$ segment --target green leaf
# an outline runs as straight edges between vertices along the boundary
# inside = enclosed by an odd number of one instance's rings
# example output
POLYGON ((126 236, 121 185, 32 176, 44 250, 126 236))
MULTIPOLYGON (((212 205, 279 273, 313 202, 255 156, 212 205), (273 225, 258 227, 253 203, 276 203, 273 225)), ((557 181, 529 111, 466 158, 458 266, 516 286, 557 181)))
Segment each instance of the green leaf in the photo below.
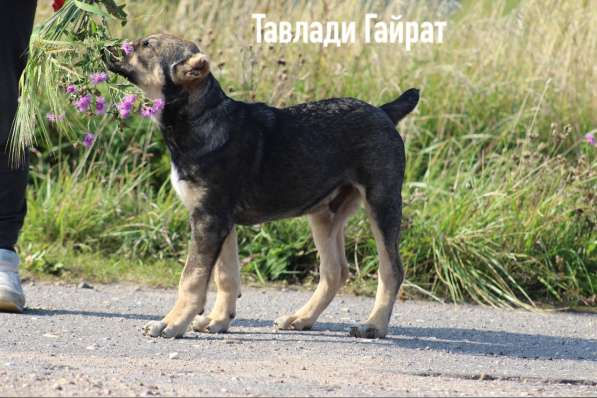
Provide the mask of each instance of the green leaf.
POLYGON ((115 17, 122 20, 124 26, 125 23, 126 25, 127 16, 126 12, 124 10, 125 5, 117 5, 114 0, 101 0, 104 5, 109 13, 115 17))
POLYGON ((100 16, 108 18, 110 18, 110 14, 100 9, 97 5, 98 4, 90 4, 84 3, 78 0, 73 0, 74 4, 80 9, 89 13, 100 16))

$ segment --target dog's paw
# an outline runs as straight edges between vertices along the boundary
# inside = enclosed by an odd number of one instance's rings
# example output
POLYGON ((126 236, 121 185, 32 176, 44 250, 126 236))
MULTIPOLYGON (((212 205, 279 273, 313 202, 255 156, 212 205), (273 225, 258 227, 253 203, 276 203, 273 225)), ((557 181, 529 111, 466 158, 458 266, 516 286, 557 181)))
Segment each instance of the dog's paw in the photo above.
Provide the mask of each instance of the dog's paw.
POLYGON ((274 325, 275 329, 280 330, 310 330, 315 322, 308 319, 303 319, 293 315, 288 316, 284 316, 280 317, 274 321, 274 325))
POLYGON ((184 327, 169 326, 166 322, 162 321, 151 321, 146 324, 143 328, 143 334, 146 336, 155 337, 172 338, 181 337, 187 329, 184 327))
POLYGON ((197 332, 208 333, 223 333, 227 332, 230 324, 230 319, 219 320, 213 319, 207 316, 197 316, 192 324, 192 329, 197 332))
POLYGON ((360 338, 367 338, 372 339, 379 338, 383 338, 387 335, 387 331, 379 328, 372 325, 366 324, 356 326, 352 326, 349 331, 349 335, 353 337, 360 338))

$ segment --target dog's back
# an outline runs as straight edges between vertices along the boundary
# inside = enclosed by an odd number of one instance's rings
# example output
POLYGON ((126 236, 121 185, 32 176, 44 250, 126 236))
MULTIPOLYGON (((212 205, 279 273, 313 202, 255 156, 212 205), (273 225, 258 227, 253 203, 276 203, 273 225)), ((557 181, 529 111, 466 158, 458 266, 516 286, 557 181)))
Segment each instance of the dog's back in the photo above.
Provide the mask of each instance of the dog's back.
MULTIPOLYGON (((260 140, 259 149, 260 156, 254 160, 259 165, 253 165, 249 170, 258 170, 258 175, 247 184, 245 194, 250 202, 250 214, 244 222, 250 223, 303 214, 340 186, 357 184, 367 186, 368 182, 383 175, 384 180, 397 186, 401 185, 404 172, 404 144, 395 127, 395 123, 385 110, 354 98, 335 98, 278 109, 259 104, 246 104, 249 108, 249 120, 247 124, 258 130, 253 132, 255 139, 260 140), (258 213, 264 213, 264 220, 258 220, 258 213)), ((242 134, 248 133, 245 129, 242 134)))

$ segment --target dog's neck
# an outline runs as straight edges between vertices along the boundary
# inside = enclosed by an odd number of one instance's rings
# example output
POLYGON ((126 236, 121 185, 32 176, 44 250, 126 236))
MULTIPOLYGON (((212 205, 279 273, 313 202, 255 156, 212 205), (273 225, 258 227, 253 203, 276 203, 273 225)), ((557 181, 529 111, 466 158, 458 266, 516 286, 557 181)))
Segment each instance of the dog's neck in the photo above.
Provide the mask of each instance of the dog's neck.
MULTIPOLYGON (((171 153, 173 163, 179 163, 189 161, 195 161, 225 144, 229 138, 227 129, 223 128, 216 123, 218 110, 226 101, 231 101, 224 93, 216 79, 210 73, 205 79, 194 87, 183 90, 171 84, 164 88, 165 107, 160 116, 159 122, 162 134, 171 153)), ((176 166, 182 168, 182 164, 176 166)))
MULTIPOLYGON (((178 116, 192 108, 192 113, 196 115, 200 114, 209 109, 215 107, 222 101, 227 98, 219 83, 210 72, 202 81, 183 88, 174 84, 169 78, 163 89, 163 94, 167 107, 178 116)), ((177 118, 162 121, 162 124, 168 126, 173 124, 177 118)))

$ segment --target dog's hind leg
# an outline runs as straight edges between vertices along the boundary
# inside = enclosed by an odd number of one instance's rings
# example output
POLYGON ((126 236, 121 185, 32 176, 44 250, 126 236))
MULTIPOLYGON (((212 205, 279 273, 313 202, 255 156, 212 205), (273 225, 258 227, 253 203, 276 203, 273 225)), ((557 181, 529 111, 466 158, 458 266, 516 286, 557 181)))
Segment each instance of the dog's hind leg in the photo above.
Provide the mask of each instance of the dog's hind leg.
POLYGON ((359 192, 356 188, 352 188, 350 194, 346 200, 338 209, 335 216, 334 223, 337 227, 336 238, 336 246, 341 268, 341 278, 340 287, 349 279, 349 266, 345 250, 345 225, 350 216, 354 214, 358 208, 361 201, 361 197, 359 192))
POLYGON ((344 250, 344 240, 343 236, 344 224, 351 214, 357 209, 360 197, 358 191, 352 187, 340 205, 334 209, 327 208, 317 213, 308 216, 314 240, 320 257, 320 280, 315 292, 306 304, 292 315, 280 317, 274 322, 277 329, 301 330, 310 329, 320 315, 330 303, 348 276, 348 265, 344 250))
POLYGON ((219 333, 226 332, 236 312, 236 301, 240 293, 240 264, 238 254, 237 234, 234 227, 224 242, 214 269, 213 274, 217 290, 216 300, 212 309, 208 316, 201 315, 197 316, 192 325, 193 330, 200 332, 219 333))
POLYGON ((379 260, 378 279, 378 285, 374 307, 367 321, 359 326, 355 326, 350 329, 350 335, 355 337, 372 338, 381 338, 385 337, 395 301, 404 276, 398 246, 400 230, 402 201, 399 191, 395 191, 390 187, 381 185, 366 193, 366 208, 372 231, 375 237, 379 260))

